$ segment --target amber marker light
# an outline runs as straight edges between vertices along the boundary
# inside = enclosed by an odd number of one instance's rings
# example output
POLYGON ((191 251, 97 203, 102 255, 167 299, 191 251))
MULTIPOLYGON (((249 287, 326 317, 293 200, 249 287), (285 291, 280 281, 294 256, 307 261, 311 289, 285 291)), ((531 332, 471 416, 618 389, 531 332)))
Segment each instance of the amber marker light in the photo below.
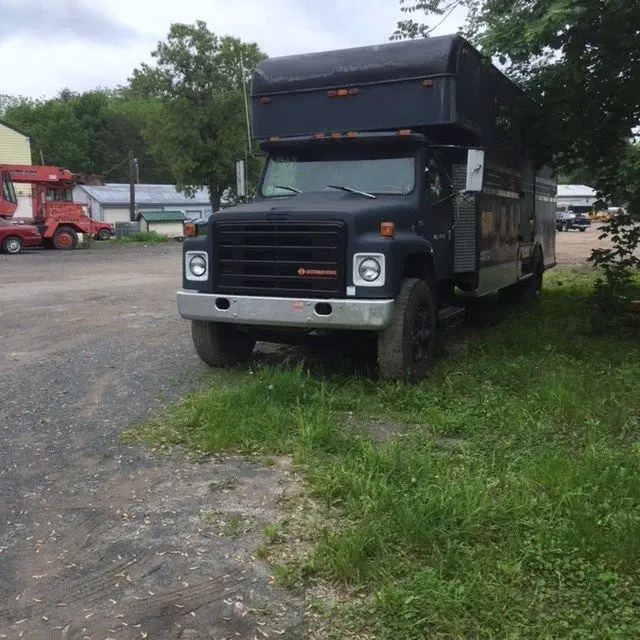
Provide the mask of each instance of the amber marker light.
POLYGON ((395 238, 396 226, 394 222, 382 222, 380 226, 380 235, 386 238, 391 239, 395 238))

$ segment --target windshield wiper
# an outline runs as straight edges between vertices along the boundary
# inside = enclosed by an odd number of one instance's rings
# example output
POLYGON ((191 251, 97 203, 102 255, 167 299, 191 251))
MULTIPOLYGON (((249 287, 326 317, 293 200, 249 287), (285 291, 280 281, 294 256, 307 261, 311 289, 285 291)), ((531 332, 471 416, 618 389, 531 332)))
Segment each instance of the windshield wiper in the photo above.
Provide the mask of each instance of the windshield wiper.
POLYGON ((336 189, 343 191, 360 195, 372 199, 376 199, 375 195, 369 193, 349 187, 341 185, 335 185, 331 184, 326 187, 336 189))
POLYGON ((272 185, 273 188, 275 188, 287 190, 298 194, 303 193, 302 191, 297 189, 293 187, 280 185, 272 185))

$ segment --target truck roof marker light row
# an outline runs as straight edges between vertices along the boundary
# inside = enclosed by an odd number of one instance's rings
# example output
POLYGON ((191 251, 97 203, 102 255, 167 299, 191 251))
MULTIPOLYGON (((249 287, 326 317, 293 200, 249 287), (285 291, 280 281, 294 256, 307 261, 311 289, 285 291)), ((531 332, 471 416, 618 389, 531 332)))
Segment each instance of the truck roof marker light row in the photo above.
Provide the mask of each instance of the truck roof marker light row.
POLYGON ((434 86, 435 84, 434 80, 432 79, 426 79, 422 81, 422 86, 425 88, 430 88, 434 86))
MULTIPOLYGON (((330 138, 335 139, 340 139, 343 137, 351 138, 355 138, 359 136, 359 133, 355 131, 349 131, 344 134, 340 132, 332 132, 328 134, 330 138)), ((326 139, 327 134, 320 132, 312 134, 312 138, 318 140, 326 139)))
POLYGON ((329 97, 341 97, 354 96, 358 95, 360 91, 359 88, 354 87, 349 89, 345 88, 328 90, 326 95, 329 97))
POLYGON ((385 238, 390 239, 395 238, 396 226, 394 222, 382 222, 380 225, 380 235, 385 238))

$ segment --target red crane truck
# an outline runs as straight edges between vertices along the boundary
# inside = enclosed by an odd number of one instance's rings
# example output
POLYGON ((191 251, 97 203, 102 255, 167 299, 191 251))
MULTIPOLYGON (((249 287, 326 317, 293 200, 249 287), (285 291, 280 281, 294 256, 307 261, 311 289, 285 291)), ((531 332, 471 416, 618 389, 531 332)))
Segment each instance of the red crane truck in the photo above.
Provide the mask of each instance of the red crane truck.
POLYGON ((95 221, 85 214, 82 205, 72 202, 72 190, 75 184, 72 173, 67 170, 52 166, 18 165, 0 165, 0 178, 3 186, 0 196, 0 217, 11 218, 17 209, 17 199, 13 183, 31 184, 33 188, 32 207, 34 222, 41 231, 44 245, 57 249, 71 249, 76 247, 79 239, 77 234, 85 234, 101 240, 108 239, 113 233, 113 224, 95 221))

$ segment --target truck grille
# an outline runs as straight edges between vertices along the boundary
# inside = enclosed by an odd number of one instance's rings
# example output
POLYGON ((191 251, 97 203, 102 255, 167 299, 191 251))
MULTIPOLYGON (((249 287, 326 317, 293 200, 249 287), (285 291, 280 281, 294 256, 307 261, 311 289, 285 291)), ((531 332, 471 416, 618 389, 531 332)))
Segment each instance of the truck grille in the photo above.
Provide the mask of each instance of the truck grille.
POLYGON ((345 227, 341 222, 245 222, 226 221, 216 223, 214 236, 216 245, 214 249, 214 290, 218 293, 280 297, 306 297, 327 298, 344 295, 345 227))

